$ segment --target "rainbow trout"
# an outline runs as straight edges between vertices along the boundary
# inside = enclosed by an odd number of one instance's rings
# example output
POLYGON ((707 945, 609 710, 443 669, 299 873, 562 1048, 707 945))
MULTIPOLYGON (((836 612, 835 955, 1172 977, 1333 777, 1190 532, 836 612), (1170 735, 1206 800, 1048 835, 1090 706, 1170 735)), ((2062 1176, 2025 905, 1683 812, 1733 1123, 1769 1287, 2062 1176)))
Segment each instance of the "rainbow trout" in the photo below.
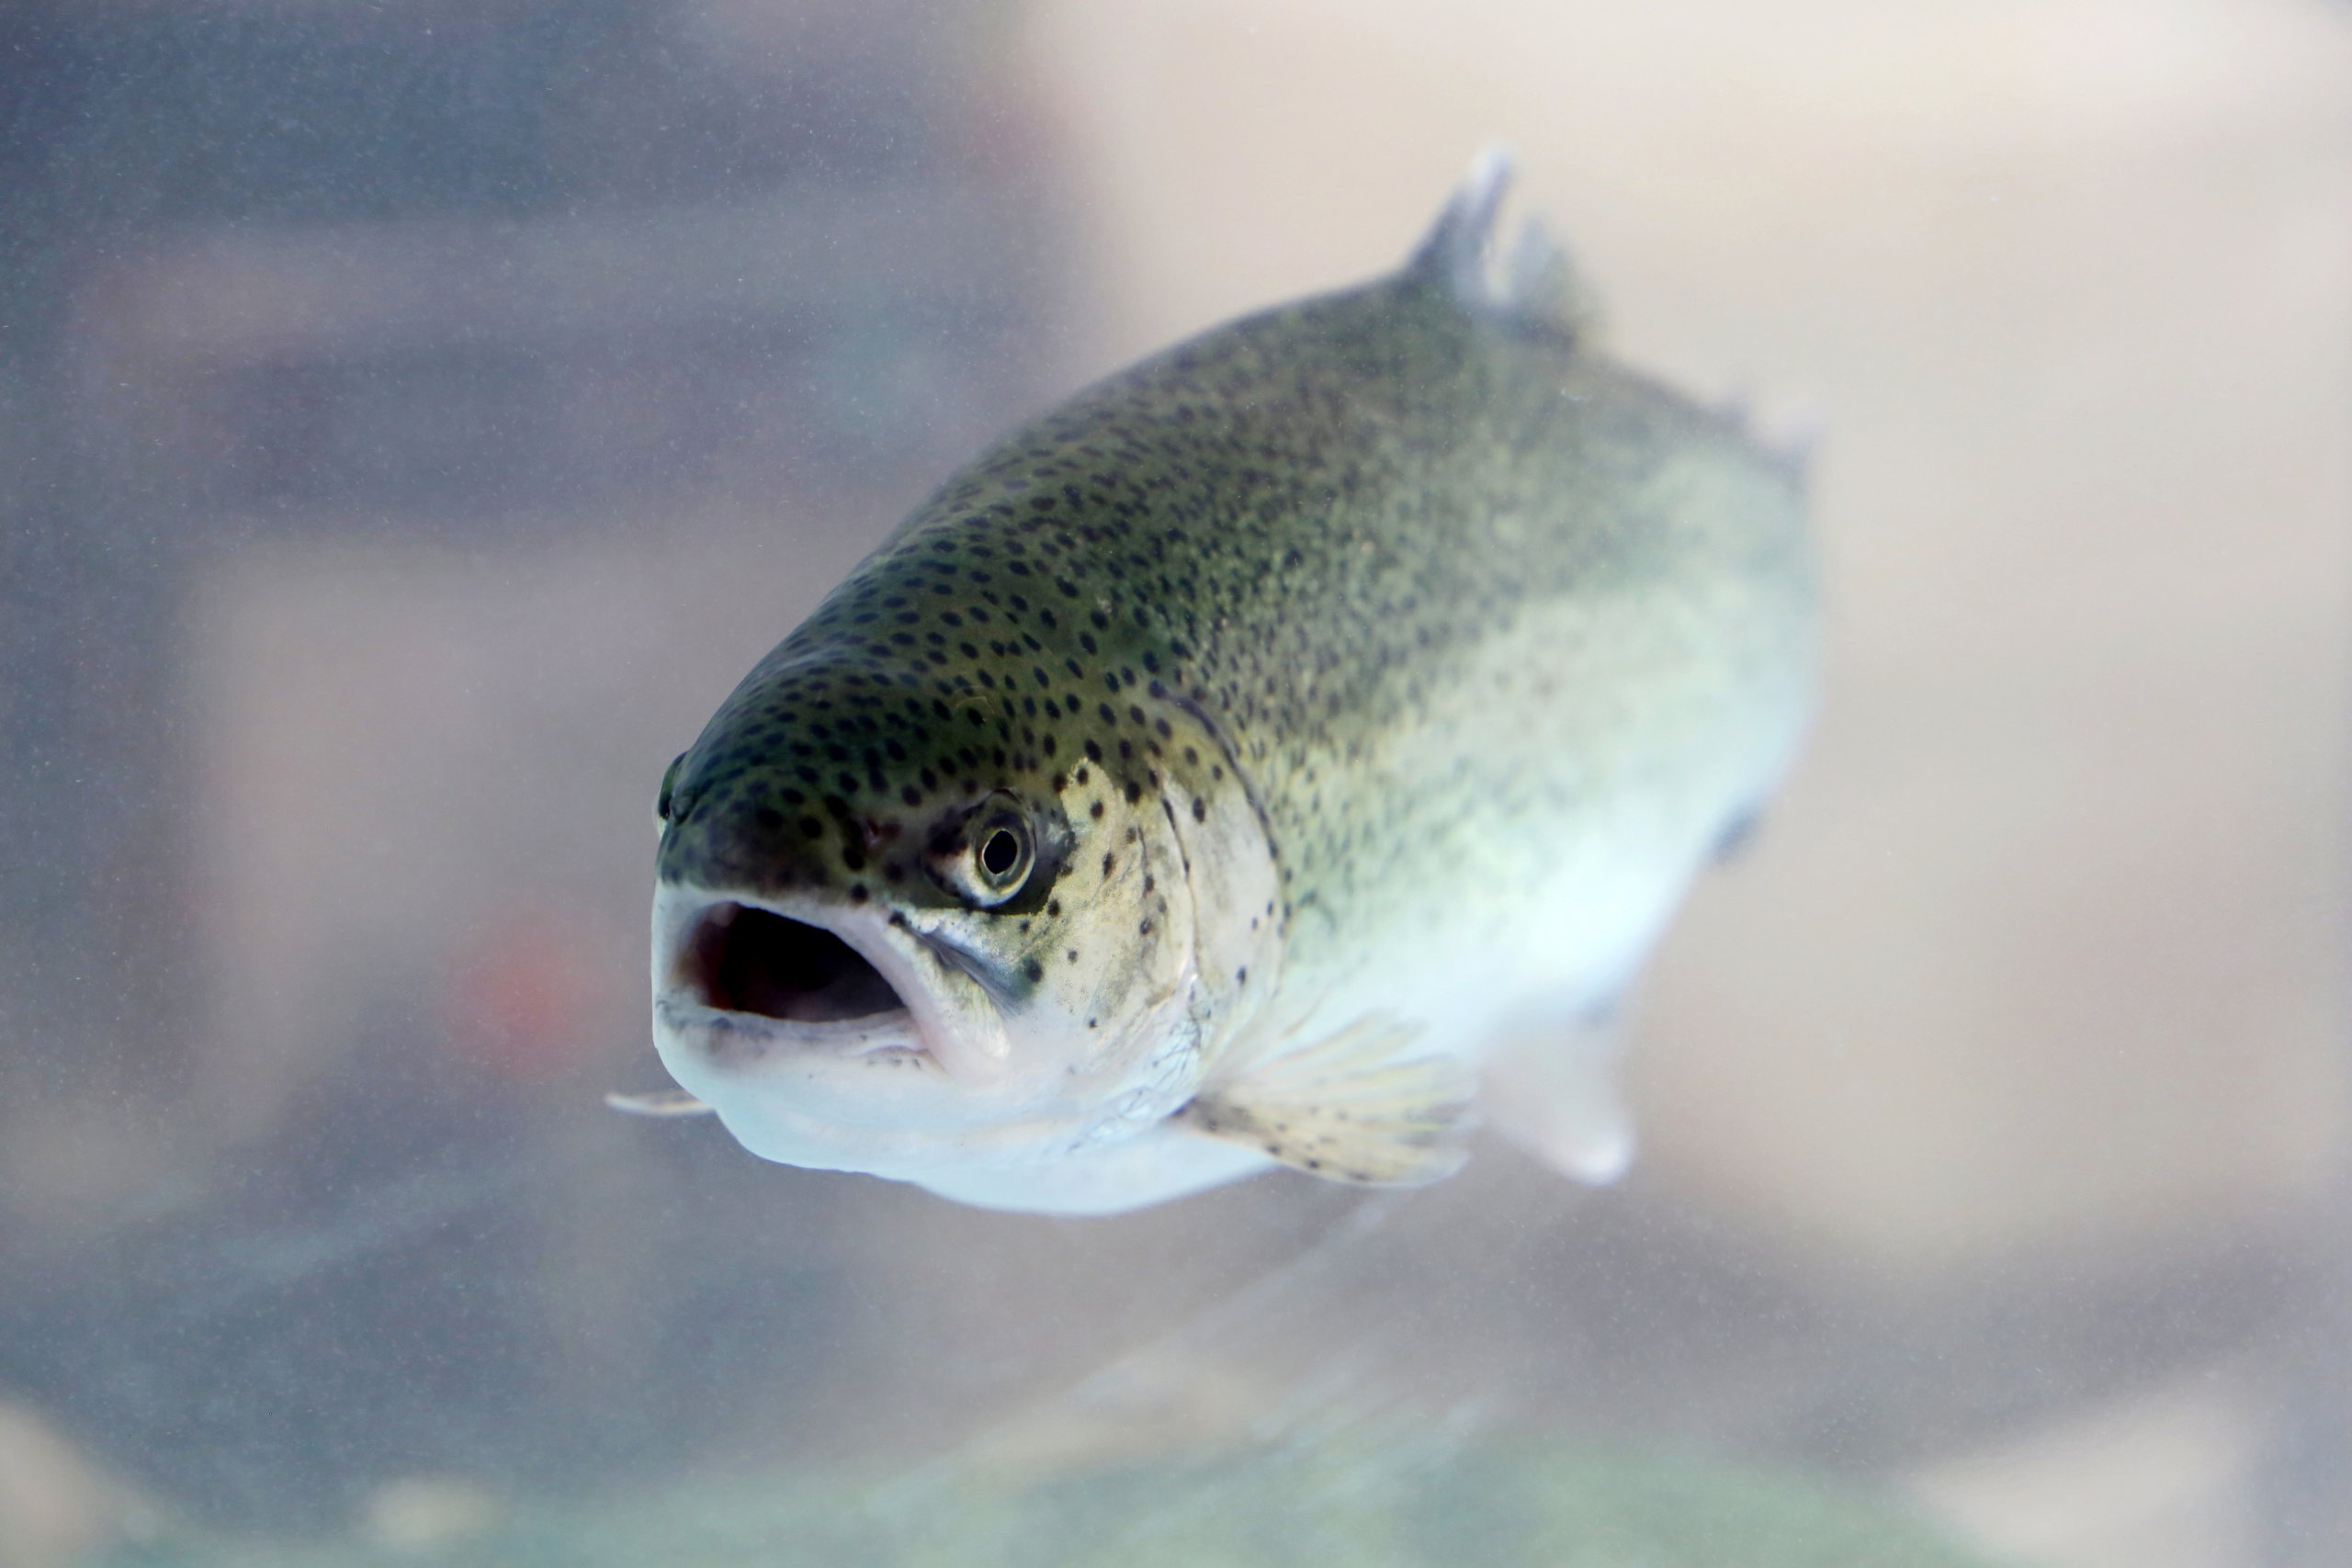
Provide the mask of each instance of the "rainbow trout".
POLYGON ((956 473, 743 680, 662 782, 652 949, 653 1032, 680 1109, 710 1108, 752 1153, 799 1167, 876 1173, 989 1208, 1099 1213, 1141 1206, 1281 1165, 1344 1183, 1423 1183, 1459 1166, 1474 1103, 1566 1170, 1606 1179, 1631 1153, 1605 1030, 1597 1029, 1696 871, 1751 817, 1791 758, 1814 691, 1815 582, 1796 474, 1738 427, 1596 352, 1566 262, 1531 224, 1506 258, 1492 243, 1507 166, 1482 159, 1401 272, 1216 329, 1084 392, 956 473))

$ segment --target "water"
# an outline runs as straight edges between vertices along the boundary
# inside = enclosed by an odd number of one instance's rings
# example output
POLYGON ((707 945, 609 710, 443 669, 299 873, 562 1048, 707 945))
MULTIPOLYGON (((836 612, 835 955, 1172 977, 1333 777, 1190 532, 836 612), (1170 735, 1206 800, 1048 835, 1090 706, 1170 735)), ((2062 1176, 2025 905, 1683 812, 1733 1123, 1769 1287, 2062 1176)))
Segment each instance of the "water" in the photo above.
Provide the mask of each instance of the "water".
POLYGON ((0 19, 0 1565, 235 1562, 1692 1562, 2333 1568, 2351 1555, 2342 900, 2352 248, 2352 24, 2318 4, 1628 7, 1168 1, 1128 6, 413 2, 386 7, 19 6, 0 19), (1183 331, 1392 265, 1476 145, 1502 138, 1579 255, 1625 355, 1821 441, 1814 484, 1833 603, 1830 691, 1805 763, 1738 863, 1703 886, 1661 952, 1634 1021, 1642 1158, 1618 1188, 1576 1189, 1494 1144, 1442 1188, 1368 1197, 1282 1176, 1113 1221, 993 1216, 880 1183, 763 1167, 707 1123, 617 1118, 603 1094, 655 1087, 642 980, 653 790, 718 696, 939 476, 1010 422, 1183 331))

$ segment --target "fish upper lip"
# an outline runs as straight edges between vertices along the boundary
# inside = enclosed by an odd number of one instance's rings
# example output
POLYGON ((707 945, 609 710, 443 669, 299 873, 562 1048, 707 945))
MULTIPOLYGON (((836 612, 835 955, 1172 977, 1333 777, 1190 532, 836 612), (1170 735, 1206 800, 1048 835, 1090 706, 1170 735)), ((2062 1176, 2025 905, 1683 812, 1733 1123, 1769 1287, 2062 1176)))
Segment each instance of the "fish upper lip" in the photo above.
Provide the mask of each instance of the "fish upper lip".
POLYGON ((997 1014, 1001 995, 975 957, 942 936, 893 921, 882 912, 843 905, 774 897, 741 889, 717 890, 664 882, 656 894, 652 976, 655 1017, 674 1029, 695 1026, 854 1057, 910 1047, 956 1077, 986 1083, 997 1077, 1010 1050, 997 1014), (899 1000, 899 1009, 843 1019, 814 1021, 788 1020, 711 1006, 680 980, 677 969, 687 941, 710 910, 725 904, 761 910, 828 931, 871 965, 899 1000), (969 1028, 971 1010, 943 1007, 934 975, 927 975, 916 954, 932 954, 937 967, 952 969, 988 998, 987 1028, 969 1028), (882 1019, 897 1024, 897 1042, 872 1040, 882 1019))

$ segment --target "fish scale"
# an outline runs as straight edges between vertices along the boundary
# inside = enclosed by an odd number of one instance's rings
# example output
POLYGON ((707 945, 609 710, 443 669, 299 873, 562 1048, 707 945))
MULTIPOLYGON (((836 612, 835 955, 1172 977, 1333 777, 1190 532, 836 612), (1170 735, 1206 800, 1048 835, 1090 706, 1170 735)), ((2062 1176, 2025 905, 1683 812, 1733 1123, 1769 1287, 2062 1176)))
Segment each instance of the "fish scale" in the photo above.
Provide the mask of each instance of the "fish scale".
POLYGON ((1337 1131, 1316 1119, 1360 1082, 1427 1084, 1441 1102, 1401 1109, 1418 1149, 1463 1118, 1466 1079, 1395 1071, 1400 1058, 1478 1065, 1613 996, 1711 847, 1750 813, 1783 769, 1811 702, 1815 586, 1796 475, 1736 425, 1597 353, 1565 263, 1530 241, 1501 284, 1487 265, 1501 165, 1482 163, 1408 267, 1372 285, 1267 311, 1203 336, 1086 391, 955 476, 744 679, 664 782, 655 980, 663 1060, 753 1147, 780 1158, 914 1179, 951 1195, 1012 1207, 1124 1208, 1277 1161, 1425 1179, 1442 1161, 1346 1156, 1381 1131, 1380 1114, 1337 1131), (714 907, 758 908, 838 936, 897 983, 909 1009, 906 1051, 942 1068, 931 1100, 858 1100, 850 1066, 821 1116, 793 1101, 792 1038, 777 1034, 749 1089, 706 1063, 676 1023, 699 1006, 683 933, 714 907), (1000 902, 976 900, 982 842, 1028 868, 1000 902), (1264 1137, 1272 1103, 1314 1127, 1310 1157, 1264 1137), (889 1130, 887 1156, 857 1156, 869 1121, 889 1130))

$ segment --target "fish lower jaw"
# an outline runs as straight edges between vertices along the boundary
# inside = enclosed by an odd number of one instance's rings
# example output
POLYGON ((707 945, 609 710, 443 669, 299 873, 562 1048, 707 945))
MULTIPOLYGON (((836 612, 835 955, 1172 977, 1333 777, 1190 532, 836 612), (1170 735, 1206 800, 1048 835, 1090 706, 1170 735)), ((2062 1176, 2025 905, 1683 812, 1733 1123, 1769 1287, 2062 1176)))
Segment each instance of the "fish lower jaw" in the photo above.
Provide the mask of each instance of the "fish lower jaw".
POLYGON ((804 1021, 714 1007, 688 994, 673 992, 655 998, 654 1016, 657 1038, 676 1043, 709 1060, 717 1068, 745 1067, 779 1058, 819 1058, 838 1061, 878 1059, 896 1065, 919 1065, 937 1068, 937 1061, 919 1035, 910 1010, 902 1007, 853 1018, 820 1021, 804 1021))
POLYGON ((862 1173, 900 1180, 924 1180, 949 1172, 1054 1163, 1087 1143, 1085 1127, 1032 1107, 998 1105, 943 1067, 903 1019, 875 1021, 873 1026, 804 1025, 714 1010, 689 998, 664 995, 653 1007, 655 1043, 664 1066, 681 1087, 709 1108, 741 1145, 763 1159, 804 1168, 862 1173))
POLYGON ((690 997, 664 994, 653 1005, 653 1042, 665 1069, 681 1088, 711 1108, 740 1142, 764 1158, 813 1168, 883 1171, 910 1131, 953 1126, 966 1111, 967 1093, 926 1048, 904 1012, 853 1021, 809 1024, 716 1010, 690 997))

